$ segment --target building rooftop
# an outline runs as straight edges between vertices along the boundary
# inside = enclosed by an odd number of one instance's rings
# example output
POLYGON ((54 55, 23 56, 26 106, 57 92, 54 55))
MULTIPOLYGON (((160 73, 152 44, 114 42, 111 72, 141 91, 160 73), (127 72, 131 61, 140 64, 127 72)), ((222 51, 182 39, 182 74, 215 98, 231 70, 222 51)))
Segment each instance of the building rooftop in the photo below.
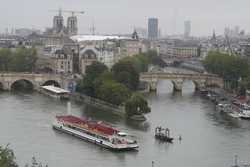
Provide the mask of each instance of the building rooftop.
POLYGON ((77 35, 73 36, 70 38, 76 42, 89 41, 95 41, 110 40, 115 40, 126 39, 130 39, 132 38, 122 36, 118 36, 106 35, 77 35))

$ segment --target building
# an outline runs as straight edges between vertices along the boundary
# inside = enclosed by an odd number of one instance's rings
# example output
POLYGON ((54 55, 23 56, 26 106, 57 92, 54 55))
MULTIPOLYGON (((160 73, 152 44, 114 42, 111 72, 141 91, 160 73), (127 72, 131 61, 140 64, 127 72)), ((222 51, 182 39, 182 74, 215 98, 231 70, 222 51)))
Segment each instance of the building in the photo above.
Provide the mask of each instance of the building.
POLYGON ((79 55, 79 66, 80 72, 81 74, 85 74, 87 66, 91 65, 93 62, 98 61, 97 54, 98 56, 98 51, 92 46, 87 46, 83 48, 82 48, 79 55))
POLYGON ((132 36, 135 38, 128 37, 114 36, 91 35, 82 35, 74 36, 70 39, 73 39, 78 44, 80 48, 79 63, 80 72, 84 74, 88 65, 92 64, 92 62, 97 61, 104 63, 108 68, 110 68, 117 62, 122 58, 134 55, 147 51, 146 46, 139 40, 135 30, 132 36))
POLYGON ((198 47, 174 47, 173 50, 173 57, 179 59, 193 58, 198 57, 198 47))
POLYGON ((159 30, 158 25, 158 19, 156 18, 149 18, 148 21, 148 39, 150 40, 154 40, 158 39, 158 31, 159 33, 158 28, 159 30))
POLYGON ((72 51, 68 50, 64 48, 59 50, 58 51, 57 49, 53 55, 52 59, 53 63, 53 71, 56 73, 70 74, 73 73, 73 55, 72 51))
POLYGON ((77 35, 78 31, 77 21, 77 17, 75 16, 70 16, 72 17, 68 17, 67 22, 67 27, 68 33, 70 36, 75 35, 77 35))
POLYGON ((20 28, 15 30, 15 35, 18 36, 22 37, 26 37, 32 34, 33 33, 41 34, 41 31, 40 30, 32 29, 24 28, 20 28))
POLYGON ((78 31, 78 24, 76 15, 75 17, 74 14, 76 12, 72 11, 64 11, 60 9, 58 15, 54 16, 53 20, 53 24, 52 28, 47 28, 47 30, 45 32, 46 35, 61 36, 70 36, 77 35, 78 31), (68 17, 67 21, 67 25, 65 27, 64 22, 64 18, 62 14, 62 12, 72 12, 72 16, 68 17))
POLYGON ((184 38, 189 38, 191 33, 191 21, 187 20, 189 21, 185 21, 184 24, 184 38))
POLYGON ((200 41, 190 40, 181 40, 173 39, 169 39, 167 40, 163 40, 158 42, 159 52, 160 55, 165 58, 176 59, 184 59, 197 58, 201 56, 201 48, 199 42, 200 41))
POLYGON ((145 28, 140 27, 136 27, 135 29, 139 37, 140 38, 147 39, 147 29, 145 28))

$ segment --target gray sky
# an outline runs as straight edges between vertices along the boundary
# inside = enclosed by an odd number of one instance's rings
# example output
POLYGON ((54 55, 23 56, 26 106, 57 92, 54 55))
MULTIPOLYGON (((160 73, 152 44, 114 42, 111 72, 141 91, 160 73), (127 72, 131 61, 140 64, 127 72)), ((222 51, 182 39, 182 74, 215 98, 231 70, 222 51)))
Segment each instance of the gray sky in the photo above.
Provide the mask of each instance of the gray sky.
POLYGON ((213 29, 215 29, 217 33, 223 33, 225 25, 233 27, 237 25, 249 32, 250 30, 250 12, 249 8, 250 4, 250 0, 0 0, 0 31, 3 32, 7 26, 9 28, 14 27, 20 28, 25 27, 44 29, 44 27, 52 27, 52 17, 57 13, 50 12, 48 11, 61 7, 66 10, 83 10, 87 13, 79 17, 79 29, 80 33, 89 33, 92 22, 94 22, 97 30, 96 31, 100 33, 132 33, 134 27, 147 27, 147 17, 155 17, 159 18, 159 25, 163 34, 183 33, 184 20, 191 20, 192 24, 192 35, 210 35, 213 29))

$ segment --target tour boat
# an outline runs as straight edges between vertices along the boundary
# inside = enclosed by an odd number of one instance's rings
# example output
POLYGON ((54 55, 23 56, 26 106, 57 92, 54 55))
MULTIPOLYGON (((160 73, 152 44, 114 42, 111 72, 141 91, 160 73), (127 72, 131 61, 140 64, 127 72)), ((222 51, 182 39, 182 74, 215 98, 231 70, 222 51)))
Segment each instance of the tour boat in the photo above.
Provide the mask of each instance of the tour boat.
POLYGON ((52 86, 54 85, 50 85, 48 86, 41 86, 40 92, 51 97, 58 99, 69 99, 70 93, 69 91, 58 87, 52 86))
POLYGON ((56 118, 53 124, 53 128, 60 131, 67 133, 71 135, 90 142, 100 146, 106 148, 116 151, 135 150, 139 147, 136 140, 132 139, 129 135, 101 122, 102 121, 94 121, 69 115, 65 115, 67 116, 56 116, 56 118))

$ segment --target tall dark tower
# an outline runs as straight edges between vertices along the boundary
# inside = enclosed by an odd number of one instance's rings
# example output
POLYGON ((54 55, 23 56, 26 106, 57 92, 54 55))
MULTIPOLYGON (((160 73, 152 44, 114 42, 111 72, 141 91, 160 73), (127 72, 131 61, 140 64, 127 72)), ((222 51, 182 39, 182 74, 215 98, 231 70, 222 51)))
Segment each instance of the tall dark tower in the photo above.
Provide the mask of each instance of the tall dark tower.
POLYGON ((78 31, 77 21, 77 17, 72 15, 73 16, 68 17, 67 24, 68 34, 71 35, 77 35, 78 31))
POLYGON ((54 16, 53 23, 53 27, 54 33, 58 33, 62 31, 64 27, 64 20, 62 15, 62 11, 60 8, 59 13, 59 15, 58 16, 54 16))
POLYGON ((149 18, 148 21, 148 39, 151 40, 156 40, 158 37, 158 19, 156 18, 149 18))

